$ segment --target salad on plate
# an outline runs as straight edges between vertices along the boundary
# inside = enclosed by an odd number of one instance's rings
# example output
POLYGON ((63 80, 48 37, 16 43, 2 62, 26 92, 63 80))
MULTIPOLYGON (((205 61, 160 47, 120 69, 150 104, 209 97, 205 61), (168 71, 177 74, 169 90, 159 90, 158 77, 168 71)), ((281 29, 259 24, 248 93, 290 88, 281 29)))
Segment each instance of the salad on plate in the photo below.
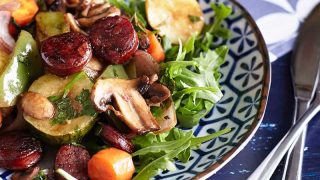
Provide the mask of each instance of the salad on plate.
POLYGON ((175 171, 175 161, 187 163, 192 150, 196 149, 203 143, 231 131, 230 127, 203 137, 195 137, 190 129, 198 124, 200 119, 204 117, 223 96, 219 84, 219 68, 225 61, 228 50, 227 45, 215 46, 213 42, 218 38, 228 39, 230 31, 222 26, 221 22, 231 14, 232 8, 223 4, 211 3, 215 15, 212 23, 206 25, 200 6, 196 0, 17 0, 1 0, 0 5, 0 156, 0 168, 13 171, 12 179, 90 179, 95 180, 106 179, 110 180, 125 179, 150 179, 163 170, 175 171), (46 151, 54 151, 54 146, 58 148, 49 169, 38 164, 42 161, 46 161, 46 151))

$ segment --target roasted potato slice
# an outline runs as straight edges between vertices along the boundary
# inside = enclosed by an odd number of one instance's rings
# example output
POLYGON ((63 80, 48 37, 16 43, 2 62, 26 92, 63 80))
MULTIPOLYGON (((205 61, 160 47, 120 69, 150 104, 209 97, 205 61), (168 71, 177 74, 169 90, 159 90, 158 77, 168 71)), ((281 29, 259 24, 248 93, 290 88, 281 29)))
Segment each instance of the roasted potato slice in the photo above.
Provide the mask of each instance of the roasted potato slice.
POLYGON ((152 28, 159 31, 160 36, 165 36, 170 39, 172 43, 177 44, 179 43, 179 39, 184 43, 188 38, 194 34, 199 34, 204 26, 204 20, 202 11, 199 4, 196 0, 146 0, 146 12, 148 21, 152 28))

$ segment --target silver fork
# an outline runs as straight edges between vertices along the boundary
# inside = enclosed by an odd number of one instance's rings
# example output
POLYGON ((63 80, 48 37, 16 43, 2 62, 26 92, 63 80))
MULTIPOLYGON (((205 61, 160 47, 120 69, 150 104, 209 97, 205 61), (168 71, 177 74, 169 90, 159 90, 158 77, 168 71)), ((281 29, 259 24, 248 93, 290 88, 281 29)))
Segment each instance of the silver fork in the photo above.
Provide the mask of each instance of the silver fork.
POLYGON ((265 180, 270 179, 273 173, 282 159, 283 157, 292 145, 301 134, 304 130, 307 125, 310 121, 320 110, 320 88, 319 73, 317 81, 317 88, 315 96, 315 100, 312 103, 308 109, 297 122, 294 126, 292 126, 285 136, 282 139, 258 167, 250 176, 247 180, 265 180))

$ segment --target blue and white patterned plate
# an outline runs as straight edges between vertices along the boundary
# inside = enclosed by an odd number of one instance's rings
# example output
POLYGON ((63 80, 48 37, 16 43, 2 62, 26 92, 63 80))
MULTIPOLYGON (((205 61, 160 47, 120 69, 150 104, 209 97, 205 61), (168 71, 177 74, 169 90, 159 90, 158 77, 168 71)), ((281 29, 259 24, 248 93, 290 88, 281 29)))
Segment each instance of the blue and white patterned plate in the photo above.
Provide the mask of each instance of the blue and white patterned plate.
MULTIPOLYGON (((233 7, 233 13, 223 24, 232 31, 232 37, 227 41, 217 40, 216 44, 227 44, 230 48, 226 63, 222 66, 221 71, 222 75, 221 80, 221 84, 224 95, 222 99, 208 115, 200 121, 200 125, 193 128, 195 136, 201 136, 218 131, 227 127, 231 127, 235 129, 230 133, 208 142, 204 143, 199 149, 192 152, 190 161, 186 164, 176 162, 177 170, 173 172, 163 172, 154 179, 183 179, 198 178, 205 179, 220 169, 237 154, 249 141, 258 127, 262 119, 266 106, 270 82, 270 64, 265 43, 258 28, 252 18, 243 7, 233 0, 226 0, 222 1, 216 0, 200 0, 199 2, 204 13, 206 22, 210 24, 215 16, 210 7, 210 3, 215 2, 223 2, 233 7)), ((10 175, 9 171, 0 170, 0 178, 5 179, 9 179, 10 175)))
POLYGON ((230 49, 226 62, 221 69, 222 76, 220 81, 224 95, 220 101, 206 117, 201 120, 199 126, 193 128, 195 136, 203 136, 218 131, 227 127, 235 129, 230 133, 208 142, 201 145, 200 149, 193 151, 189 162, 186 164, 176 162, 177 170, 173 172, 163 172, 154 179, 177 179, 181 180, 194 178, 197 179, 204 179, 215 173, 240 152, 249 141, 257 129, 262 120, 266 106, 270 83, 270 64, 268 54, 264 40, 257 26, 252 18, 242 6, 233 0, 198 0, 204 13, 206 23, 211 23, 214 18, 214 13, 210 7, 210 3, 215 2, 225 3, 233 7, 233 13, 223 24, 232 31, 232 37, 227 41, 219 40, 215 43, 222 44, 227 44, 230 49))

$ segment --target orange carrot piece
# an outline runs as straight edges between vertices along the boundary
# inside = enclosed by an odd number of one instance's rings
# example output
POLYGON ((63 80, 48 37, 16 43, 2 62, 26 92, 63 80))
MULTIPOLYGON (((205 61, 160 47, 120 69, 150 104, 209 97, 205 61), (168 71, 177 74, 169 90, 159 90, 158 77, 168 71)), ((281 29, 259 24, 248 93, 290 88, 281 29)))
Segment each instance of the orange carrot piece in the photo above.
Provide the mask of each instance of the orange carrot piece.
POLYGON ((154 33, 149 32, 148 34, 149 42, 150 40, 150 45, 148 49, 147 50, 148 53, 151 54, 151 55, 156 61, 160 63, 160 62, 164 61, 165 57, 165 54, 161 44, 158 40, 154 33))
POLYGON ((12 12, 12 16, 14 19, 17 25, 22 26, 24 26, 28 24, 32 21, 33 18, 36 14, 39 9, 39 8, 35 0, 19 0, 20 4, 20 7, 16 10, 12 12))
POLYGON ((100 151, 94 155, 93 156, 89 161, 88 164, 88 174, 91 180, 130 180, 135 170, 131 155, 124 151, 114 148, 109 148, 100 151))

